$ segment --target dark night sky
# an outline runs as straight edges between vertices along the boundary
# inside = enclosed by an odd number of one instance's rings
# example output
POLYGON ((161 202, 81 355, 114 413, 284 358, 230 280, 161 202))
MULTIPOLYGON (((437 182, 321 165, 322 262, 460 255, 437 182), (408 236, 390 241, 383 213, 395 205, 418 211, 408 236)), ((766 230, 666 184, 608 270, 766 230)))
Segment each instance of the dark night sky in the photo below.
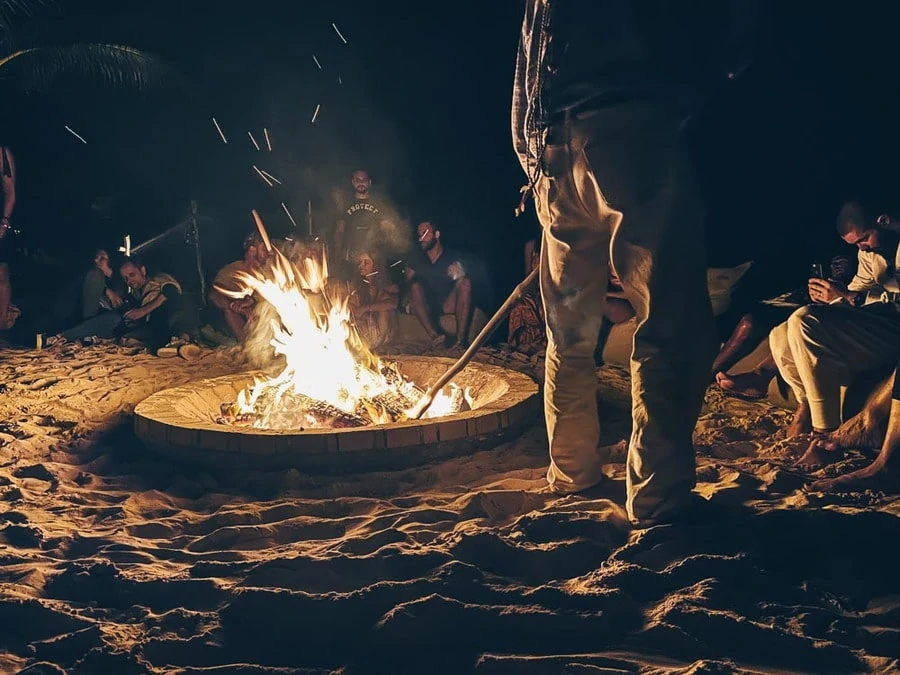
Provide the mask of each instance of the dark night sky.
MULTIPOLYGON (((530 213, 517 221, 511 216, 523 178, 511 149, 509 125, 510 90, 522 4, 513 0, 471 0, 449 3, 375 1, 217 3, 162 0, 151 3, 101 1, 70 4, 58 19, 22 22, 22 43, 88 39, 128 44, 160 54, 178 67, 191 83, 185 92, 130 94, 65 81, 46 95, 17 97, 6 135, 19 156, 21 195, 17 224, 45 245, 51 234, 65 251, 105 234, 107 244, 128 230, 138 239, 176 223, 190 195, 217 218, 216 231, 208 236, 214 260, 248 228, 250 207, 268 213, 275 229, 284 225, 278 202, 285 200, 299 217, 308 198, 324 203, 332 186, 358 165, 370 167, 377 184, 389 190, 401 210, 414 219, 425 215, 438 219, 447 240, 482 251, 495 266, 501 288, 514 284, 521 264, 521 244, 537 222, 530 213), (113 193, 119 200, 112 231, 98 233, 85 224, 93 197, 113 193), (246 135, 248 128, 261 140, 263 126, 270 128, 277 152, 259 157, 246 135), (252 176, 253 161, 286 183, 273 194, 252 176), (232 142, 222 146, 210 121, 215 114, 232 142), (67 123, 89 140, 84 146, 64 131, 67 123), (344 46, 330 25, 334 20, 350 42, 344 46), (323 105, 316 126, 309 124, 314 108, 323 105), (325 70, 317 70, 311 54, 316 53, 325 70)), ((784 258, 805 270, 817 242, 833 245, 832 219, 844 197, 860 195, 885 208, 893 204, 900 144, 894 91, 899 68, 890 32, 895 17, 875 3, 845 2, 827 9, 821 3, 793 2, 774 7, 765 21, 755 64, 696 119, 692 136, 710 208, 710 262, 729 265, 751 257, 784 258)))

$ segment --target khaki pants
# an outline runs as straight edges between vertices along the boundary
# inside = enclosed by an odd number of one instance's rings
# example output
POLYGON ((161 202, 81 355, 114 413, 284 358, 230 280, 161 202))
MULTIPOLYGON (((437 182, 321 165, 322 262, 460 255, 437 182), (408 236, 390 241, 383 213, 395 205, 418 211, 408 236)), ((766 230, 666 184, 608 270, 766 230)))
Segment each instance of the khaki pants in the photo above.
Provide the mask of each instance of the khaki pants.
POLYGON ((769 337, 769 345, 780 374, 791 388, 798 402, 808 402, 814 430, 828 430, 836 428, 841 423, 840 386, 850 384, 856 374, 896 363, 900 349, 900 311, 895 305, 879 304, 856 308, 843 304, 831 305, 809 305, 796 310, 787 320, 772 330, 769 337))
POLYGON ((706 283, 702 212, 695 194, 690 167, 678 135, 678 117, 654 103, 636 102, 597 111, 551 128, 535 193, 538 214, 543 227, 540 279, 548 331, 545 389, 545 413, 550 445, 549 484, 560 493, 584 490, 602 480, 593 353, 602 321, 610 260, 636 313, 637 323, 631 360, 633 428, 627 460, 627 510, 633 521, 651 522, 685 507, 696 480, 692 434, 710 376, 710 367, 718 346, 706 283))

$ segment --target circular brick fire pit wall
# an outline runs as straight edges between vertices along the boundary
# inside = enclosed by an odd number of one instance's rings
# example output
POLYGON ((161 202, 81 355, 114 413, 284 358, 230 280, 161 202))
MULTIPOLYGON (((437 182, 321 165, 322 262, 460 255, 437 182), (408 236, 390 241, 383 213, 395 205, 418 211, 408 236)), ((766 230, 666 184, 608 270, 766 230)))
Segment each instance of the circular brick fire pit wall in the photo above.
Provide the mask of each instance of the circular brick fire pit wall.
MULTIPOLYGON (((223 425, 215 422, 221 403, 235 400, 238 391, 252 383, 254 372, 197 381, 153 394, 135 408, 135 431, 140 440, 155 450, 181 463, 232 469, 245 468, 291 468, 318 473, 403 468, 484 449, 519 433, 539 415, 538 385, 526 375, 497 366, 471 363, 453 379, 457 385, 469 388, 474 402, 472 410, 445 417, 347 429, 316 429, 300 431, 269 430, 223 425)), ((423 388, 436 380, 454 361, 438 357, 404 356, 391 358, 400 363, 400 372, 423 388)))

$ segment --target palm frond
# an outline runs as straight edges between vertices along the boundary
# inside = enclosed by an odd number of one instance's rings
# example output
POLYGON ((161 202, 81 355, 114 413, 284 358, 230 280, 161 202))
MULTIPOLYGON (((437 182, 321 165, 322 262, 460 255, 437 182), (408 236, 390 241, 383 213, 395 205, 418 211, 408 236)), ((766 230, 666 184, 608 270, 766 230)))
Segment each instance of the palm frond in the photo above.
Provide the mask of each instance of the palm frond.
POLYGON ((131 47, 121 45, 90 43, 79 43, 74 45, 37 47, 20 50, 0 59, 0 78, 15 84, 26 92, 45 92, 57 81, 64 77, 75 76, 109 85, 144 89, 181 87, 184 83, 183 78, 174 67, 154 55, 131 47))
POLYGON ((55 9, 59 6, 59 0, 0 0, 0 44, 9 44, 12 39, 12 25, 17 17, 32 17, 43 11, 55 9))

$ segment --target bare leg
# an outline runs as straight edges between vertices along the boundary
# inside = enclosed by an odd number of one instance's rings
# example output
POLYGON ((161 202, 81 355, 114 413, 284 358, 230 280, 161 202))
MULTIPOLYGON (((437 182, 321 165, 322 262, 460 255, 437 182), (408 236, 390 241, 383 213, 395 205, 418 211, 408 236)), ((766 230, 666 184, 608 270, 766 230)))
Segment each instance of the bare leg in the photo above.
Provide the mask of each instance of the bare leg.
POLYGON ((752 314, 746 314, 742 318, 720 351, 715 360, 712 367, 713 374, 725 373, 743 358, 751 353, 763 338, 752 314))
POLYGON ((233 336, 239 340, 243 340, 245 332, 246 318, 239 313, 231 309, 231 299, 214 290, 209 295, 209 300, 213 305, 222 310, 226 324, 233 336))
POLYGON ((441 334, 434 325, 431 318, 431 314, 422 284, 418 282, 412 282, 410 289, 410 303, 415 315, 425 329, 428 335, 432 340, 436 340, 441 337, 441 334))
POLYGON ((835 478, 817 481, 810 486, 811 490, 824 492, 842 488, 847 489, 865 489, 877 482, 881 488, 886 478, 889 486, 895 487, 898 482, 896 460, 891 461, 895 451, 900 444, 900 400, 895 399, 891 401, 886 435, 878 456, 872 463, 861 469, 835 478))
POLYGON ((770 352, 765 359, 752 372, 734 375, 720 371, 716 373, 716 382, 723 391, 754 399, 761 399, 767 396, 769 383, 777 373, 777 367, 770 352))
POLYGON ((8 265, 4 263, 0 263, 0 330, 5 330, 9 328, 9 308, 11 300, 11 286, 9 276, 9 270, 8 265))
POLYGON ((867 401, 862 411, 842 424, 833 432, 824 437, 814 439, 808 448, 798 461, 797 466, 809 471, 814 471, 841 458, 847 448, 876 448, 881 446, 883 437, 882 424, 892 409, 892 392, 895 378, 892 376, 876 389, 867 401))
POLYGON ((470 278, 464 277, 456 281, 455 288, 455 303, 454 312, 456 319, 457 334, 456 337, 456 346, 463 348, 467 348, 469 343, 468 338, 468 333, 472 318, 472 284, 470 278))
POLYGON ((788 438, 813 432, 811 414, 808 402, 804 401, 799 403, 792 422, 788 429, 786 434, 788 438))

